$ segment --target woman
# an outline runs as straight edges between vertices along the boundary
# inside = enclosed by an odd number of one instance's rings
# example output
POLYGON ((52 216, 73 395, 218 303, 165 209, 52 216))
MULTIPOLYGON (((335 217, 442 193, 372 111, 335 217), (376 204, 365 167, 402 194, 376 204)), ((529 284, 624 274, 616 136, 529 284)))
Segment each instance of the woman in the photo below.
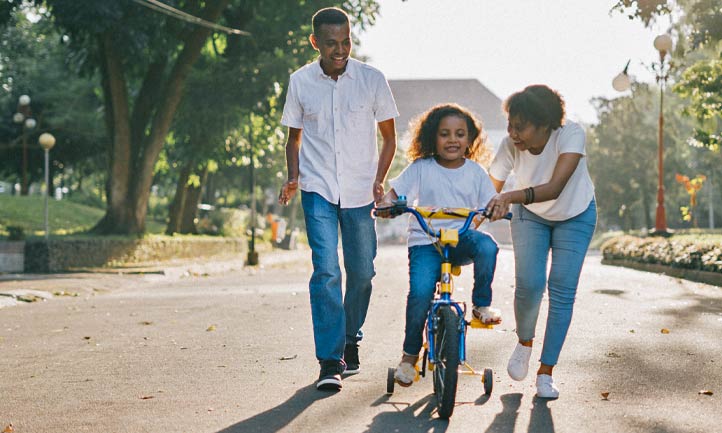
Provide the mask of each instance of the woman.
POLYGON ((492 209, 492 220, 501 219, 513 204, 511 228, 515 257, 516 285, 514 305, 518 343, 509 361, 507 369, 513 380, 521 381, 527 374, 542 296, 548 283, 549 308, 540 363, 536 378, 537 397, 558 399, 559 391, 553 380, 552 371, 558 360, 571 320, 576 291, 582 266, 596 223, 596 209, 593 184, 588 172, 585 155, 585 133, 580 125, 565 120, 565 106, 562 97, 555 91, 544 85, 532 85, 510 96, 503 104, 508 117, 508 132, 492 162, 489 172, 498 194, 488 202, 487 209, 492 209), (516 189, 500 193, 511 171, 515 176, 516 189), (550 249, 552 262, 547 278, 547 258, 550 249))

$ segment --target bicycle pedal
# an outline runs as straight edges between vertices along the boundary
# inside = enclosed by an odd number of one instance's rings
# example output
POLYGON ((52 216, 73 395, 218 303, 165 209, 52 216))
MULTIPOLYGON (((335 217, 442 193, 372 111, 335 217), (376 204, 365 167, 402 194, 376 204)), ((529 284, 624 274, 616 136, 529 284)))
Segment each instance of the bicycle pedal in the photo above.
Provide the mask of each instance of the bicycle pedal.
POLYGON ((469 325, 471 328, 484 329, 492 329, 494 328, 494 324, 490 323, 484 323, 480 320, 475 317, 474 316, 470 322, 469 321, 469 325))

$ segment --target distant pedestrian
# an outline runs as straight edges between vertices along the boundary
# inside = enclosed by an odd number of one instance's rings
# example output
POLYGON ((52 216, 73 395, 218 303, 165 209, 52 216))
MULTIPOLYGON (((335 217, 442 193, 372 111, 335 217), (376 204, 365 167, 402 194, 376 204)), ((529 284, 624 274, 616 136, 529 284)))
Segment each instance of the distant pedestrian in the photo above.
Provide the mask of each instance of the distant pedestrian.
POLYGON ((544 398, 558 398, 559 391, 552 377, 552 371, 557 362, 570 325, 580 273, 596 222, 596 208, 593 185, 587 168, 584 129, 579 125, 565 120, 565 105, 561 95, 544 85, 532 85, 510 96, 503 105, 508 117, 508 136, 504 138, 489 170, 497 191, 501 192, 509 173, 514 172, 518 189, 497 194, 486 206, 493 210, 493 219, 498 219, 507 213, 511 203, 513 215, 511 228, 515 259, 516 283, 514 305, 518 343, 508 363, 508 374, 515 380, 523 380, 527 374, 542 296, 548 285, 549 308, 540 363, 536 380, 537 396, 544 398), (547 276, 547 261, 551 250, 551 266, 547 276))
POLYGON ((341 374, 354 374, 360 371, 358 345, 363 336, 361 329, 366 317, 375 271, 373 262, 377 248, 375 221, 370 217, 374 202, 383 198, 385 178, 396 151, 395 118, 398 112, 387 81, 382 73, 374 68, 350 57, 352 46, 348 14, 337 8, 320 9, 313 17, 310 42, 320 55, 318 59, 291 74, 281 123, 289 128, 286 149, 288 176, 279 193, 279 203, 288 204, 300 186, 308 240, 312 251, 313 272, 309 286, 316 356, 320 364, 320 373, 316 387, 325 390, 341 390, 341 374), (346 277, 346 290, 342 300, 342 277, 337 249, 340 227, 346 277), (377 146, 377 123, 383 142, 380 155, 377 146))

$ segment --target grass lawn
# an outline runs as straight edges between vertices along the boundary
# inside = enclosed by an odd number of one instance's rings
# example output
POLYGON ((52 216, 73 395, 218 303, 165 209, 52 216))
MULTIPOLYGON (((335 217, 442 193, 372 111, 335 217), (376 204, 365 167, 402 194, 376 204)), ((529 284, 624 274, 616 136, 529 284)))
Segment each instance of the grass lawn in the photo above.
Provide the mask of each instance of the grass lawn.
MULTIPOLYGON (((39 195, 25 196, 15 196, 0 194, 0 237, 6 237, 8 233, 8 227, 21 227, 26 236, 44 236, 44 197, 39 195)), ((86 231, 93 227, 105 214, 105 210, 74 203, 67 200, 57 201, 51 198, 48 204, 50 234, 56 236, 78 234, 86 231)), ((161 222, 147 221, 147 233, 162 233, 165 227, 161 222)))

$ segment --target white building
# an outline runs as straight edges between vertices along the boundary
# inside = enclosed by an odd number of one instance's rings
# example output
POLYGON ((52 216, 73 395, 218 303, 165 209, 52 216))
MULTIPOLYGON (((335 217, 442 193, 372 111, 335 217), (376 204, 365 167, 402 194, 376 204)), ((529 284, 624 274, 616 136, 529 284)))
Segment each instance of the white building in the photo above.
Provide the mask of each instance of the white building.
POLYGON ((405 80, 388 80, 400 114, 396 122, 400 146, 406 149, 408 141, 406 134, 410 121, 433 106, 441 103, 450 102, 456 103, 469 109, 481 119, 489 140, 495 150, 506 133, 506 119, 501 107, 502 101, 481 83, 476 79, 409 79, 405 80))

